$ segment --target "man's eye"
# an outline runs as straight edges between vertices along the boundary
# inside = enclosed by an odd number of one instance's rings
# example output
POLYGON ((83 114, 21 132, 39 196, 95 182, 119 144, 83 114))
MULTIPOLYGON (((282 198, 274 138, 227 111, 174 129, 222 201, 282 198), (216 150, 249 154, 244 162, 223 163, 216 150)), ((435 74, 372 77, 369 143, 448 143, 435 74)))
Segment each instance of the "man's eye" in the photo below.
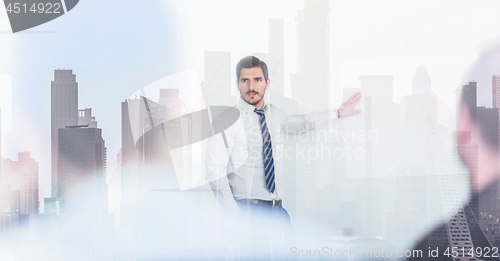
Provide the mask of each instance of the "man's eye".
POLYGON ((258 78, 260 79, 257 79, 258 82, 262 81, 262 79, 258 78))

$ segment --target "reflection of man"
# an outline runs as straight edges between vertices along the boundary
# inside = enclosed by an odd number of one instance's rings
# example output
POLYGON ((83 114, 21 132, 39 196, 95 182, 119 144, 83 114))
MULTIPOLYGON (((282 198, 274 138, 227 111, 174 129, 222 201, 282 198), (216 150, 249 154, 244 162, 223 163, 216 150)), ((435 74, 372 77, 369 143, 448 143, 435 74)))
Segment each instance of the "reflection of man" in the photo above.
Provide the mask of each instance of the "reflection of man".
POLYGON ((355 94, 336 111, 293 116, 286 115, 283 111, 271 104, 265 104, 264 95, 270 84, 266 63, 253 56, 248 56, 239 61, 236 68, 237 76, 237 85, 241 96, 236 107, 240 112, 240 117, 236 123, 224 131, 223 135, 215 136, 209 141, 207 155, 207 178, 219 202, 228 213, 239 214, 244 226, 252 228, 252 232, 257 234, 255 241, 266 242, 265 233, 271 233, 268 228, 271 223, 280 220, 279 225, 270 225, 274 228, 281 226, 291 228, 290 218, 286 210, 282 206, 282 178, 287 173, 281 173, 283 135, 290 134, 300 134, 314 129, 316 125, 326 124, 331 119, 336 119, 340 117, 347 117, 360 113, 354 108, 361 98, 360 92, 355 94))
MULTIPOLYGON (((499 260, 499 252, 492 247, 499 247, 499 242, 490 242, 485 234, 494 234, 497 227, 493 227, 483 230, 480 226, 481 221, 479 216, 471 209, 470 203, 480 200, 487 204, 497 204, 500 173, 499 141, 498 132, 492 132, 487 129, 491 126, 481 124, 477 111, 476 98, 476 85, 470 85, 463 86, 457 121, 457 146, 459 155, 469 170, 470 176, 471 191, 473 196, 459 211, 448 218, 433 231, 420 241, 416 249, 421 250, 423 256, 420 260, 499 260), (477 151, 464 148, 471 145, 471 141, 477 144, 477 151), (433 250, 432 254, 429 250, 433 250)), ((499 212, 490 213, 494 218, 498 218, 499 212)), ((448 194, 448 200, 460 195, 448 194)), ((414 257, 409 259, 416 260, 414 257)))

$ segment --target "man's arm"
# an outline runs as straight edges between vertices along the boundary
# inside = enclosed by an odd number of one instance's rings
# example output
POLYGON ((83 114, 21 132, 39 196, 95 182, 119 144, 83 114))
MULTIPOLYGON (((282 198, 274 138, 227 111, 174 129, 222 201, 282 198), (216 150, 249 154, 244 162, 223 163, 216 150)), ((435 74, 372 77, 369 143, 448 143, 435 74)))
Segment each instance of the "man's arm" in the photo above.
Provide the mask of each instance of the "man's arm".
POLYGON ((286 117, 282 124, 281 128, 284 133, 291 134, 301 134, 315 129, 316 125, 321 126, 326 124, 332 119, 337 119, 343 117, 349 117, 360 113, 360 110, 353 110, 362 97, 361 92, 357 92, 349 98, 346 102, 344 102, 338 110, 321 112, 317 112, 304 115, 295 115, 286 117))

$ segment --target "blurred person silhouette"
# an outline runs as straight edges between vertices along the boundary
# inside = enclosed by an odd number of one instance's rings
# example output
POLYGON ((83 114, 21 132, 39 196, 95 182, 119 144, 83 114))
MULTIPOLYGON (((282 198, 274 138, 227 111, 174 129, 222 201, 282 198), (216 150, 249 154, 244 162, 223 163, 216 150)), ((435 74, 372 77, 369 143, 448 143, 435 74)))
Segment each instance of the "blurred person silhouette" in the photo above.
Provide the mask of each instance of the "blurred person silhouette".
MULTIPOLYGON (((478 100, 484 100, 481 96, 492 92, 478 91, 479 85, 483 86, 495 79, 494 74, 500 71, 500 48, 496 47, 484 52, 472 68, 469 79, 479 79, 479 82, 472 81, 461 87, 461 96, 458 106, 456 145, 460 158, 469 171, 470 189, 470 195, 465 204, 459 208, 434 229, 419 241, 418 245, 413 248, 422 251, 423 255, 420 259, 413 257, 407 259, 412 260, 499 260, 498 247, 500 247, 500 238, 494 235, 498 233, 498 227, 496 228, 489 223, 488 219, 495 220, 497 225, 500 214, 497 207, 499 202, 498 198, 500 171, 498 102, 493 101, 493 108, 482 108, 477 106, 478 100), (497 119, 489 122, 484 120, 484 114, 478 111, 488 109, 497 119), (471 146, 477 146, 477 150, 469 150, 471 146), (485 213, 486 209, 491 209, 490 213, 485 213)), ((494 45, 498 46, 499 41, 494 45)))

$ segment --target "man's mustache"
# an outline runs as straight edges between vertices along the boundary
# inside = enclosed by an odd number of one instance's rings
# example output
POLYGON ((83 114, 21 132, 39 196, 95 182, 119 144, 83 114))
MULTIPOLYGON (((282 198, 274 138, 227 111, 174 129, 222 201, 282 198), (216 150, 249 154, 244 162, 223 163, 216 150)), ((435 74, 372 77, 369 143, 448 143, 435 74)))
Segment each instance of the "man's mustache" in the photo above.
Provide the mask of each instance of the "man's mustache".
POLYGON ((245 94, 253 94, 251 93, 256 94, 258 95, 259 93, 254 91, 250 91, 245 94))

